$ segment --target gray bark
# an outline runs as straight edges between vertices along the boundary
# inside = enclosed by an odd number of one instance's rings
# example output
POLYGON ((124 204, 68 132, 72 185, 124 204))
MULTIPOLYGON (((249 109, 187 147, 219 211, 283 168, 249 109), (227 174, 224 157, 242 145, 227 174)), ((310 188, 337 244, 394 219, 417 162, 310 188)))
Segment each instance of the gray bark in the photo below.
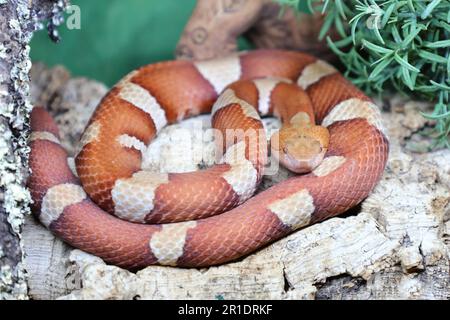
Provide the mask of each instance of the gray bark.
POLYGON ((41 26, 41 21, 49 19, 51 27, 60 21, 61 13, 67 2, 63 1, 41 0, 0 0, 0 299, 27 299, 26 277, 22 263, 23 255, 21 237, 21 231, 25 216, 29 214, 29 204, 31 200, 28 190, 24 187, 28 171, 27 161, 29 150, 26 141, 28 133, 29 114, 32 106, 29 101, 29 73, 31 66, 29 55, 29 44, 33 32, 41 26))

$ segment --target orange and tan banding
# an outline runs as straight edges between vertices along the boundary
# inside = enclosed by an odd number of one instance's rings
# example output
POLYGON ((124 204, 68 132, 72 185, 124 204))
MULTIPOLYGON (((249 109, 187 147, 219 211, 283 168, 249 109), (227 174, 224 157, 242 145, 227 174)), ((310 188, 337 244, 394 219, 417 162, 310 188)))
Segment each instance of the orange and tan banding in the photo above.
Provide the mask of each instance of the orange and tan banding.
POLYGON ((239 203, 243 202, 252 196, 257 186, 258 172, 251 162, 245 156, 245 152, 246 144, 242 141, 241 141, 228 148, 221 161, 231 166, 230 170, 226 171, 222 176, 232 188, 235 193, 239 196, 239 203))
POLYGON ((279 50, 256 50, 215 60, 196 62, 183 61, 163 62, 143 67, 128 74, 103 98, 93 115, 79 143, 74 166, 59 142, 58 129, 50 116, 43 108, 35 107, 31 116, 30 161, 31 174, 28 183, 34 201, 33 209, 43 224, 59 237, 73 246, 103 258, 106 262, 134 270, 153 264, 192 267, 200 267, 224 263, 246 255, 300 228, 343 212, 363 200, 379 181, 387 161, 388 141, 382 124, 380 112, 374 103, 346 80, 330 65, 306 54, 279 50), (142 153, 161 128, 176 121, 205 112, 212 112, 212 126, 220 132, 234 129, 258 131, 263 128, 260 115, 275 115, 282 119, 283 125, 312 127, 316 118, 329 132, 329 141, 323 161, 308 174, 295 176, 252 197, 262 177, 267 155, 264 133, 257 133, 257 145, 252 147, 246 139, 231 139, 231 145, 222 146, 222 159, 218 164, 202 171, 183 173, 158 173, 141 170, 142 153))
POLYGON ((85 130, 82 135, 77 145, 77 150, 76 155, 78 155, 81 150, 88 144, 98 140, 99 134, 100 136, 101 124, 98 122, 92 122, 85 130))
POLYGON ((311 172, 318 177, 322 177, 326 176, 336 170, 344 164, 346 160, 346 158, 342 156, 331 156, 324 158, 321 164, 311 172))
POLYGON ((223 92, 217 100, 213 107, 211 112, 212 116, 221 109, 226 107, 232 104, 238 104, 243 112, 247 118, 248 117, 252 118, 256 120, 260 120, 261 119, 256 109, 246 101, 241 99, 237 97, 233 89, 228 88, 223 92))
POLYGON ((236 81, 240 79, 242 73, 240 60, 238 54, 233 54, 226 57, 213 60, 194 62, 195 66, 203 77, 212 84, 217 94, 221 93, 224 88, 231 83, 236 81))
POLYGON ((47 140, 53 142, 57 144, 60 144, 60 142, 59 138, 52 133, 51 132, 43 131, 35 131, 30 134, 29 141, 30 142, 37 140, 47 140))
POLYGON ((167 173, 158 173, 146 171, 138 171, 129 178, 125 179, 118 179, 115 184, 111 192, 112 198, 114 205, 114 214, 121 219, 137 222, 145 222, 145 217, 153 210, 155 194, 156 189, 161 185, 169 182, 169 178, 167 173))
POLYGON ((133 136, 131 136, 127 134, 122 134, 124 135, 119 135, 116 139, 119 144, 124 147, 128 148, 132 148, 139 151, 139 152, 144 153, 147 148, 147 147, 144 142, 133 136))
POLYGON ((323 120, 322 123, 323 126, 327 127, 335 122, 349 120, 358 118, 362 118, 367 120, 370 124, 374 126, 384 134, 387 135, 385 129, 383 125, 380 111, 378 107, 372 102, 355 98, 351 98, 341 102, 335 106, 323 120))
POLYGON ((75 205, 79 203, 84 200, 87 196, 82 187, 78 185, 69 183, 63 183, 49 188, 42 200, 42 203, 40 217, 40 221, 47 227, 49 227, 51 223, 57 220, 63 212, 65 208, 71 205, 75 205))
POLYGON ((261 78, 253 80, 254 83, 258 91, 258 110, 261 115, 265 115, 269 114, 271 96, 272 92, 275 88, 280 82, 287 83, 291 83, 290 79, 276 78, 272 78, 261 78))
POLYGON ((282 199, 275 201, 268 206, 268 209, 272 212, 277 215, 281 222, 289 227, 294 230, 309 224, 312 215, 315 209, 313 197, 309 193, 307 189, 304 189, 297 192, 282 199))
POLYGON ((334 67, 325 62, 321 60, 317 60, 317 61, 305 67, 300 76, 297 80, 297 83, 301 88, 306 89, 311 85, 318 82, 322 78, 335 73, 338 71, 334 67))
POLYGON ((176 266, 178 258, 182 256, 188 230, 193 228, 197 225, 197 221, 188 221, 184 222, 180 222, 172 224, 166 224, 157 232, 151 237, 149 245, 159 264, 164 265, 176 266))
POLYGON ((79 178, 78 175, 77 171, 76 170, 75 159, 72 157, 67 157, 67 163, 70 170, 75 177, 79 178))
POLYGON ((137 84, 127 81, 118 86, 119 90, 118 96, 122 99, 128 102, 150 115, 155 125, 157 132, 167 124, 167 120, 164 109, 163 109, 152 95, 145 89, 137 84))

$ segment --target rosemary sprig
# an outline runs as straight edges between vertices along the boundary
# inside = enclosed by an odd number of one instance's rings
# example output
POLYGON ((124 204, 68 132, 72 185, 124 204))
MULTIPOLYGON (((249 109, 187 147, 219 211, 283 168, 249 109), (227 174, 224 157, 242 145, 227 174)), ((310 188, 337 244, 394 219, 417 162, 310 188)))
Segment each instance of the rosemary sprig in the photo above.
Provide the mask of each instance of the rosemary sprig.
POLYGON ((450 148, 449 136, 450 132, 450 0, 305 0, 275 0, 280 3, 304 11, 305 3, 311 12, 323 12, 326 16, 319 36, 326 39, 328 45, 337 55, 347 69, 346 74, 354 83, 369 94, 381 93, 389 88, 404 94, 435 102, 434 111, 423 116, 436 122, 434 130, 435 143, 429 147, 434 148, 446 146, 450 148), (340 34, 341 40, 333 41, 328 35, 332 27, 340 34))

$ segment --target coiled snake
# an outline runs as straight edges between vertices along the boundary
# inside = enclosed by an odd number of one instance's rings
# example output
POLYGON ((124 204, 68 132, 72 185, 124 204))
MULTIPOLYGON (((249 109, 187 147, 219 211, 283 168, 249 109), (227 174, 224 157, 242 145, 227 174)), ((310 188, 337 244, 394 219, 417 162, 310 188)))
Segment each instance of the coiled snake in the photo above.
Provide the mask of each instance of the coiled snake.
POLYGON ((339 214, 361 202, 379 181, 387 161, 388 143, 377 106, 330 65, 306 54, 276 50, 257 50, 208 61, 170 61, 145 66, 128 74, 106 94, 92 116, 82 136, 75 160, 77 173, 72 172, 67 162, 67 154, 60 144, 58 129, 50 116, 44 109, 36 107, 32 110, 30 167, 32 171, 28 183, 34 201, 33 210, 45 226, 69 244, 98 256, 110 263, 129 269, 137 269, 154 264, 190 267, 206 266, 224 263, 241 257, 302 227, 339 214), (201 171, 184 173, 160 173, 141 170, 142 152, 162 127, 191 116, 212 112, 212 125, 224 138, 220 148, 224 155, 217 165, 201 171), (271 138, 271 152, 288 168, 301 173, 251 197, 262 177, 267 160, 267 142, 259 115, 276 115, 282 120, 283 128, 271 138), (243 132, 243 136, 227 134, 239 130, 243 132))

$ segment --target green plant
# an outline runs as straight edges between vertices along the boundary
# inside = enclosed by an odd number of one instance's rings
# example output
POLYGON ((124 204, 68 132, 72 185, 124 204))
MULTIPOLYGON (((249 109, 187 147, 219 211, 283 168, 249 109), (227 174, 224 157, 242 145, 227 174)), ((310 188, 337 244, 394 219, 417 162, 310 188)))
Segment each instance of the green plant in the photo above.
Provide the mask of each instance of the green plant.
POLYGON ((433 134, 436 142, 430 147, 450 146, 449 136, 450 130, 450 0, 319 0, 275 0, 284 5, 288 5, 303 11, 306 2, 310 12, 321 12, 326 15, 320 34, 321 39, 325 37, 329 46, 339 57, 347 69, 346 76, 369 94, 380 93, 387 89, 393 89, 408 95, 426 99, 435 102, 433 113, 423 115, 436 122, 433 134), (332 41, 328 34, 332 27, 338 32, 340 40, 332 41))

